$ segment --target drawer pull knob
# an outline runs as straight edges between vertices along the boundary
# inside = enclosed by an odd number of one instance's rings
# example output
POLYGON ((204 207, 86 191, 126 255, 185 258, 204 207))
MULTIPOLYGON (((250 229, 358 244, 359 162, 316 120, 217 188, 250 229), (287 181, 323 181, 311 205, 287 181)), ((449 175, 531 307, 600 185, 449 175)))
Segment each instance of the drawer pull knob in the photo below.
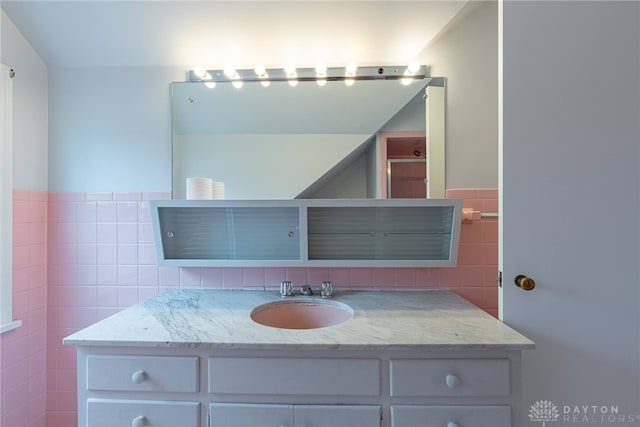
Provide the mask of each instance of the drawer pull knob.
POLYGON ((146 418, 145 416, 137 416, 132 420, 131 425, 133 427, 144 427, 146 424, 147 426, 146 418))
POLYGON ((451 421, 452 422, 448 422, 447 427, 460 427, 460 425, 456 423, 451 421))
MULTIPOLYGON (((458 376, 451 374, 447 374, 445 379, 446 385, 448 388, 452 389, 458 386, 461 382, 458 376)), ((449 426, 447 427, 451 427, 453 426, 449 426)))
POLYGON ((131 381, 136 384, 140 384, 144 381, 146 377, 146 373, 142 370, 137 370, 139 371, 134 372, 131 377, 131 381))

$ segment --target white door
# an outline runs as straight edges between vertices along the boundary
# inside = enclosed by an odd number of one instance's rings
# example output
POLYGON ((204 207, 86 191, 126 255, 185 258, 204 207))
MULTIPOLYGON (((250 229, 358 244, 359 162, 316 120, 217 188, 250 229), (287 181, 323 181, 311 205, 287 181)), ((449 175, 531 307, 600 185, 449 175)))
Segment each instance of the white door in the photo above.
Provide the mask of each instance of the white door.
POLYGON ((640 176, 640 2, 533 2, 505 1, 502 5, 502 68, 501 221, 502 319, 536 342, 536 348, 523 354, 523 392, 521 426, 585 426, 640 425, 640 271, 640 176), (535 279, 536 287, 528 293, 515 286, 512 279, 520 273, 535 279))

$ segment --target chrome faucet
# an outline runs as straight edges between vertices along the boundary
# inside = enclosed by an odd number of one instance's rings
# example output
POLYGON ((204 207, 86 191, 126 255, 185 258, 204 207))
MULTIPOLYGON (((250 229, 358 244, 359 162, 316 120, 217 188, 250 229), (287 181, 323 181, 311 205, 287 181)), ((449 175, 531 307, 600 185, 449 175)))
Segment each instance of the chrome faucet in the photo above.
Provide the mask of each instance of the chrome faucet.
POLYGON ((309 296, 313 294, 313 291, 310 285, 305 285, 301 287, 300 291, 301 295, 309 296))
POLYGON ((333 296, 333 292, 332 283, 331 281, 322 281, 321 286, 321 297, 324 298, 330 298, 333 296))
POLYGON ((280 285, 280 293, 281 297, 285 297, 292 296, 293 294, 292 289, 292 285, 291 281, 282 281, 280 285))

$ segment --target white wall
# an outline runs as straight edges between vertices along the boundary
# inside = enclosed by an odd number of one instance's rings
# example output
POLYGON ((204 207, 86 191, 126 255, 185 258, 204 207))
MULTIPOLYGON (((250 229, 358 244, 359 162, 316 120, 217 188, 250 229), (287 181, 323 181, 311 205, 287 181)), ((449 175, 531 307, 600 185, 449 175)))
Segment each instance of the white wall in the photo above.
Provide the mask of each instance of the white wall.
POLYGON ((468 187, 493 188, 498 187, 498 12, 497 1, 472 1, 462 9, 454 19, 441 33, 419 56, 420 60, 430 67, 430 76, 447 77, 446 188, 464 188, 468 187))
POLYGON ((13 187, 20 190, 47 191, 48 149, 48 119, 47 70, 45 64, 9 19, 4 12, 0 12, 1 41, 0 54, 1 62, 15 69, 16 73, 13 83, 14 106, 13 113, 14 122, 13 133, 13 187))
POLYGON ((109 192, 128 191, 171 191, 171 123, 170 82, 185 80, 186 68, 140 67, 98 68, 70 68, 50 70, 50 104, 49 187, 51 191, 109 192))

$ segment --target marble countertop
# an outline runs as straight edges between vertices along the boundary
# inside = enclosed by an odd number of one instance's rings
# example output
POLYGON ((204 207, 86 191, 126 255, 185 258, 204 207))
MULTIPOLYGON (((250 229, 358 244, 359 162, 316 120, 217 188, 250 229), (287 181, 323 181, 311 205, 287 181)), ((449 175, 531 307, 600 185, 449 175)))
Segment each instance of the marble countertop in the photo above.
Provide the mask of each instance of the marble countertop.
MULTIPOLYGON (((482 349, 505 350, 532 349, 535 343, 451 291, 336 291, 333 300, 349 305, 355 313, 351 319, 338 325, 310 330, 292 330, 268 327, 253 322, 249 315, 255 307, 268 302, 281 300, 277 291, 212 290, 197 289, 178 289, 165 292, 113 315, 65 338, 63 344, 72 345, 143 347, 268 349, 374 349, 378 350, 423 349, 482 349)), ((317 296, 296 296, 291 298, 308 300, 317 296)))

